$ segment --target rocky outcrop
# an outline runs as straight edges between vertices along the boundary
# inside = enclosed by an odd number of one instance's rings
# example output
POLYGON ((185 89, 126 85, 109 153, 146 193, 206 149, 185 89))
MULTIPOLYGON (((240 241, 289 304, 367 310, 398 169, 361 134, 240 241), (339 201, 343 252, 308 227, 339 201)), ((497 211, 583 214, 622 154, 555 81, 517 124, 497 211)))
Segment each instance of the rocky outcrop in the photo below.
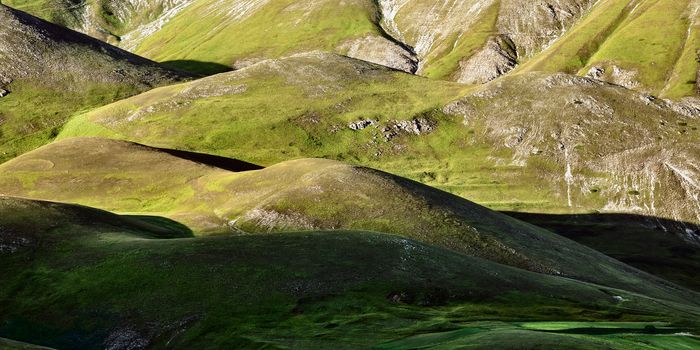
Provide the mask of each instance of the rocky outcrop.
POLYGON ((507 36, 513 42, 519 57, 527 58, 535 55, 550 45, 560 37, 598 1, 591 0, 553 0, 535 1, 507 0, 501 2, 496 26, 500 34, 507 36))
POLYGON ((517 54, 513 43, 506 37, 501 36, 491 38, 483 49, 460 64, 458 75, 456 80, 461 83, 470 84, 482 84, 490 81, 502 75, 507 73, 516 67, 517 63, 517 54))
POLYGON ((409 73, 415 73, 418 68, 418 60, 416 56, 407 49, 383 37, 373 36, 365 36, 367 37, 352 40, 344 43, 339 47, 340 51, 345 53, 347 56, 382 65, 409 73))
POLYGON ((416 0, 379 0, 379 8, 382 14, 382 25, 388 34, 413 48, 420 62, 419 73, 446 54, 462 56, 458 70, 451 76, 456 80, 468 83, 481 83, 489 81, 509 71, 517 64, 518 60, 528 58, 538 53, 550 45, 557 39, 593 6, 594 0, 558 0, 536 1, 507 0, 498 2, 491 0, 480 0, 462 1, 442 0, 431 2, 416 0), (496 11, 493 35, 487 39, 482 49, 475 52, 459 52, 462 40, 471 40, 484 29, 474 30, 478 26, 493 21, 492 13, 496 11))
POLYGON ((506 78, 490 84, 467 97, 444 108, 445 113, 462 117, 465 125, 487 140, 487 144, 495 150, 508 151, 509 157, 492 157, 497 164, 522 167, 524 172, 534 174, 561 199, 562 205, 577 210, 594 210, 603 212, 628 213, 671 219, 677 224, 662 224, 661 229, 674 233, 688 242, 700 247, 700 150, 695 143, 700 127, 700 110, 695 100, 669 101, 595 79, 562 74, 550 75, 528 73, 506 78))

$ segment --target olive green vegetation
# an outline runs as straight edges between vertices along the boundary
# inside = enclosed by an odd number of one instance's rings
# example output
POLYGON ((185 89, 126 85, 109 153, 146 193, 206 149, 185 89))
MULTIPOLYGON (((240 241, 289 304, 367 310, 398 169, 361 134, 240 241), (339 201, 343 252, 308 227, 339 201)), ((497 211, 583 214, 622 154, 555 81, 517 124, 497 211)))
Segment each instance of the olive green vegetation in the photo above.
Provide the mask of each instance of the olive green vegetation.
MULTIPOLYGON (((162 88, 72 118, 58 137, 99 136, 124 139, 159 147, 177 148, 221 155, 268 166, 288 159, 308 157, 329 158, 370 166, 431 185, 498 210, 542 212, 588 212, 626 201, 648 201, 657 187, 623 181, 632 166, 621 164, 615 171, 620 178, 604 173, 601 166, 589 166, 585 162, 613 158, 629 150, 646 150, 642 146, 652 144, 661 149, 678 149, 678 153, 687 153, 689 147, 676 145, 697 140, 698 130, 689 117, 682 113, 682 105, 671 104, 619 87, 566 75, 522 74, 506 78, 474 91, 461 85, 412 76, 344 57, 316 53, 263 62, 235 72, 214 76, 190 83, 162 88), (348 125, 362 120, 374 122, 362 130, 352 130, 348 125), (569 183, 565 176, 567 160, 572 167, 573 182, 569 183), (449 103, 465 95, 458 103, 449 103), (640 196, 629 195, 639 190, 640 196)), ((659 215, 693 221, 697 218, 690 206, 687 213, 675 213, 676 206, 656 203, 659 215)), ((658 156, 642 153, 638 158, 641 162, 658 156)))
POLYGON ((0 99, 0 131, 0 162, 6 161, 26 152, 48 143, 56 137, 64 123, 75 113, 81 112, 131 96, 143 91, 128 84, 85 84, 81 86, 80 91, 71 90, 67 92, 62 86, 47 87, 41 82, 30 80, 12 83, 9 87, 13 91, 7 96, 0 99))
MULTIPOLYGON (((58 348, 83 349, 105 348, 113 344, 147 344, 152 348, 324 348, 414 348, 413 343, 439 347, 448 342, 468 341, 471 345, 515 342, 519 337, 532 344, 552 338, 572 349, 590 349, 592 345, 615 344, 614 349, 631 349, 649 337, 643 333, 694 332, 700 312, 697 306, 671 302, 566 278, 529 272, 387 234, 343 231, 271 234, 259 236, 237 235, 192 238, 187 228, 164 219, 119 216, 90 208, 4 197, 0 198, 0 225, 3 229, 0 274, 4 283, 0 285, 0 336, 58 348), (587 332, 584 337, 575 332, 598 327, 598 322, 608 330, 616 328, 625 334, 587 332), (531 323, 563 319, 575 322, 567 326, 531 323), (481 333, 475 342, 469 339, 473 333, 481 333), (500 318, 503 323, 483 322, 500 318), (568 327, 577 331, 568 333, 561 330, 568 327), (515 337, 502 338, 511 332, 515 337)), ((666 349, 671 344, 697 344, 692 336, 657 336, 649 341, 647 349, 666 349)))
POLYGON ((423 70, 421 74, 432 79, 441 79, 456 80, 454 74, 459 71, 459 66, 462 61, 478 52, 484 45, 490 37, 497 33, 496 24, 500 10, 497 2, 488 7, 488 9, 479 15, 479 19, 475 23, 467 36, 462 33, 458 34, 453 34, 453 43, 443 48, 443 52, 436 52, 430 64, 423 70))
POLYGON ((143 92, 153 87, 187 79, 187 74, 162 67, 156 63, 118 49, 87 36, 38 19, 25 13, 0 4, 0 36, 4 38, 0 45, 0 90, 9 91, 8 95, 0 98, 0 163, 48 142, 55 137, 65 121, 75 113, 84 111, 143 92))
POLYGON ((605 79, 617 82, 613 72, 615 67, 631 73, 631 81, 627 83, 630 87, 665 97, 674 98, 696 95, 696 76, 699 67, 695 51, 697 44, 697 24, 698 14, 695 2, 670 0, 654 1, 603 1, 567 33, 547 50, 524 64, 517 71, 534 71, 563 72, 584 74, 594 67, 605 68, 605 79))
POLYGON ((260 170, 236 172, 212 167, 174 156, 164 151, 119 141, 91 138, 76 138, 59 141, 17 158, 0 166, 0 192, 10 195, 71 202, 140 215, 162 215, 186 224, 199 236, 226 234, 258 234, 302 230, 358 230, 390 233, 502 264, 542 273, 567 276, 679 302, 694 298, 695 294, 624 265, 592 250, 544 230, 523 223, 463 199, 412 181, 370 169, 322 159, 305 159, 285 162, 260 170))
POLYGON ((114 44, 119 44, 122 36, 134 30, 159 18, 168 7, 168 1, 144 1, 137 4, 129 1, 113 0, 100 0, 87 2, 77 5, 69 1, 47 0, 4 0, 3 4, 31 14, 48 21, 69 28, 82 31, 100 40, 114 44))
MULTIPOLYGON (((478 89, 417 77, 332 54, 314 53, 263 62, 241 70, 175 86, 162 88, 74 117, 60 133, 61 140, 76 136, 97 136, 129 140, 151 145, 212 153, 269 166, 289 159, 311 157, 328 158, 369 166, 418 181, 497 210, 540 213, 586 214, 598 211, 631 211, 652 217, 671 218, 678 222, 649 230, 639 237, 678 239, 685 248, 692 247, 692 236, 684 237, 688 229, 695 230, 697 214, 692 191, 683 182, 694 173, 698 127, 688 113, 693 106, 661 100, 617 86, 573 76, 532 73, 511 76, 478 89), (361 130, 352 130, 348 125, 362 121, 372 124, 361 130)), ((30 183, 36 174, 31 168, 25 171, 20 163, 34 157, 52 159, 56 153, 77 154, 82 151, 54 151, 46 149, 47 154, 35 153, 3 166, 5 193, 45 199, 76 202, 120 212, 149 212, 169 216, 205 233, 243 216, 254 207, 248 203, 237 211, 235 203, 206 206, 186 201, 200 191, 187 187, 149 184, 155 176, 142 174, 139 194, 103 199, 99 181, 93 193, 30 183)), ((694 269, 659 263, 656 269, 637 259, 624 260, 646 271, 653 272, 694 289, 694 269)), ((198 186, 225 193, 229 190, 224 181, 208 181, 198 186)), ((279 202, 272 212, 284 212, 291 206, 298 213, 307 202, 299 202, 297 206, 279 202)), ((67 182, 49 171, 40 176, 59 184, 67 182)), ((574 232, 599 230, 595 224, 568 228, 574 232)), ((333 217, 335 211, 318 212, 308 209, 312 217, 333 217)), ((376 223, 352 227, 387 231, 376 223)), ((95 169, 86 168, 80 178, 89 180, 95 169)), ((294 223, 299 227, 314 226, 315 221, 294 223)), ((144 166, 134 166, 133 174, 141 172, 144 166)), ((362 214, 352 219, 365 224, 362 214)), ((95 155, 97 165, 106 155, 95 155)), ((613 250, 592 246, 612 255, 613 250)), ((332 220, 327 220, 324 227, 332 228, 332 220)), ((397 211, 394 217, 408 217, 397 211)))
MULTIPOLYGON (((380 36, 380 30, 376 23, 375 6, 372 2, 355 0, 339 3, 335 1, 324 1, 306 4, 290 0, 268 2, 261 2, 262 11, 258 11, 255 4, 250 5, 253 9, 246 9, 247 4, 234 6, 230 10, 215 3, 206 1, 194 3, 168 23, 164 28, 148 38, 138 47, 135 52, 158 61, 189 60, 218 63, 230 67, 235 65, 237 61, 275 57, 311 50, 333 50, 344 41, 371 35, 380 36), (232 44, 232 38, 245 38, 245 40, 237 40, 232 44), (206 17, 207 21, 195 20, 206 17)), ((206 70, 196 72, 208 74, 219 72, 206 70)))

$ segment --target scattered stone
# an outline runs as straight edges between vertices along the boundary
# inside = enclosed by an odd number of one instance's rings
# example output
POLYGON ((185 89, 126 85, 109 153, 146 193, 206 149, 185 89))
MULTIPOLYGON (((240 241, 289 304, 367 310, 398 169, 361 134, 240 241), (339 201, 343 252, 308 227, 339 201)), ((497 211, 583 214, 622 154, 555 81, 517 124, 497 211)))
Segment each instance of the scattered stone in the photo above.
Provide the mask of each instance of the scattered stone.
POLYGON ((0 88, 0 98, 4 97, 8 95, 9 95, 10 91, 3 88, 0 88))
POLYGON ((367 120, 361 120, 354 122, 350 123, 348 126, 351 130, 356 131, 362 130, 377 123, 377 121, 369 119, 367 120))
POLYGON ((599 79, 599 80, 603 77, 605 73, 605 69, 603 67, 595 66, 590 69, 585 76, 585 77, 595 79, 599 79))
POLYGON ((458 82, 466 84, 482 84, 493 80, 515 68, 517 64, 517 54, 512 41, 506 36, 491 37, 482 49, 467 60, 460 63, 458 82))
POLYGON ((410 134, 418 136, 424 134, 432 132, 434 129, 434 124, 426 119, 424 118, 416 118, 409 121, 405 120, 401 121, 395 121, 391 124, 381 129, 385 139, 387 142, 396 137, 402 134, 410 134))

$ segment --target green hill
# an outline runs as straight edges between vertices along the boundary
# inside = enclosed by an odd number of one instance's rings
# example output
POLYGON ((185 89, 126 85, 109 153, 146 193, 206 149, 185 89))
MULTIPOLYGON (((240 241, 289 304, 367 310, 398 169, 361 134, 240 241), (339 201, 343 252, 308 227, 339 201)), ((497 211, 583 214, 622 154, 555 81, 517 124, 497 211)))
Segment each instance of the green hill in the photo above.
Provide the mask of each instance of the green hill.
MULTIPOLYGON (((0 201, 0 226, 3 230, 0 271, 4 283, 0 285, 0 335, 60 348, 76 349, 142 347, 159 348, 286 348, 365 348, 410 336, 459 330, 464 337, 478 327, 482 344, 497 341, 500 333, 489 333, 495 326, 478 322, 484 319, 501 319, 507 322, 562 319, 589 321, 592 327, 605 320, 636 321, 643 323, 601 323, 600 327, 619 328, 627 337, 608 339, 591 336, 561 335, 558 342, 575 350, 589 343, 615 345, 617 349, 634 349, 635 339, 643 340, 642 325, 655 325, 659 332, 690 330, 700 314, 698 308, 569 279, 524 271, 391 235, 343 231, 187 238, 187 233, 174 223, 151 217, 148 222, 83 207, 2 197, 0 201)), ((508 323, 499 327, 532 332, 549 327, 539 323, 529 324, 508 323)), ((694 344, 691 337, 675 336, 648 348, 661 350, 679 342, 694 344)), ((433 345, 445 342, 441 334, 443 340, 432 338, 433 345)))
POLYGON ((697 163, 694 143, 699 133, 694 121, 700 110, 692 101, 672 102, 595 80, 562 74, 527 73, 507 77, 470 92, 460 85, 424 79, 330 54, 313 53, 260 63, 242 70, 153 91, 77 116, 63 130, 60 136, 110 136, 156 146, 185 149, 237 158, 267 165, 293 158, 313 157, 332 158, 370 166, 432 185, 499 210, 559 213, 622 212, 650 215, 691 224, 664 228, 692 242, 698 242, 695 167, 697 163), (397 91, 392 85, 404 87, 397 91))
POLYGON ((500 263, 537 272, 571 277, 654 296, 677 294, 684 300, 693 294, 629 267, 585 247, 546 231, 499 214, 463 199, 393 175, 328 160, 310 159, 284 162, 261 170, 231 172, 176 157, 162 151, 119 141, 88 138, 59 141, 17 158, 0 166, 0 191, 7 195, 71 202, 132 214, 165 216, 185 224, 199 235, 234 234, 263 234, 288 231, 357 230, 389 233, 500 263))
POLYGON ((112 102, 147 90, 156 86, 164 85, 185 79, 188 75, 165 68, 153 62, 108 45, 84 35, 46 22, 0 4, 0 97, 0 161, 4 161, 38 146, 55 137, 64 121, 74 113, 112 102))

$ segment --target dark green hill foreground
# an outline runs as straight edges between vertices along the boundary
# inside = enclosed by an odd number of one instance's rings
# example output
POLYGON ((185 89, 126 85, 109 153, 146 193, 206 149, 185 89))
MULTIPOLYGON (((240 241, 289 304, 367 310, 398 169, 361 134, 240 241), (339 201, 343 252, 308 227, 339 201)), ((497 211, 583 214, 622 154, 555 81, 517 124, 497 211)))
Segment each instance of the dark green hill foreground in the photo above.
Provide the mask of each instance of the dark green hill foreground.
POLYGON ((547 231, 500 214, 461 198, 409 180, 375 170, 322 159, 305 159, 283 162, 261 170, 234 172, 183 159, 165 151, 121 141, 93 138, 76 138, 58 141, 17 158, 0 166, 0 192, 9 195, 83 204, 123 213, 165 216, 186 224, 198 235, 247 234, 265 235, 273 232, 339 230, 355 230, 383 232, 442 247, 461 253, 532 271, 578 279, 678 302, 694 302, 698 295, 620 263, 597 252, 547 231))
POLYGON ((520 346, 553 343, 569 349, 638 349, 642 343, 648 349, 671 349, 678 344, 698 345, 692 337, 671 333, 696 331, 700 310, 695 306, 560 277, 525 271, 387 234, 339 231, 192 238, 182 227, 165 219, 122 217, 90 208, 0 197, 0 278, 0 336, 63 349, 224 348, 356 349, 377 346, 396 349, 414 348, 413 343, 434 346, 467 339, 469 346, 499 344, 506 348, 517 339, 520 346), (535 322, 548 320, 589 321, 584 323, 555 324, 535 322), (661 334, 652 342, 647 340, 651 331, 661 334), (602 321, 624 321, 628 323, 606 323, 602 321))
POLYGON ((39 346, 29 344, 21 342, 14 341, 7 339, 0 338, 0 350, 51 350, 50 348, 39 346))
POLYGON ((156 63, 111 46, 87 36, 52 24, 0 4, 0 162, 45 143, 56 135, 63 123, 71 114, 115 101, 147 90, 154 87, 168 84, 187 78, 185 74, 162 67, 156 63))

